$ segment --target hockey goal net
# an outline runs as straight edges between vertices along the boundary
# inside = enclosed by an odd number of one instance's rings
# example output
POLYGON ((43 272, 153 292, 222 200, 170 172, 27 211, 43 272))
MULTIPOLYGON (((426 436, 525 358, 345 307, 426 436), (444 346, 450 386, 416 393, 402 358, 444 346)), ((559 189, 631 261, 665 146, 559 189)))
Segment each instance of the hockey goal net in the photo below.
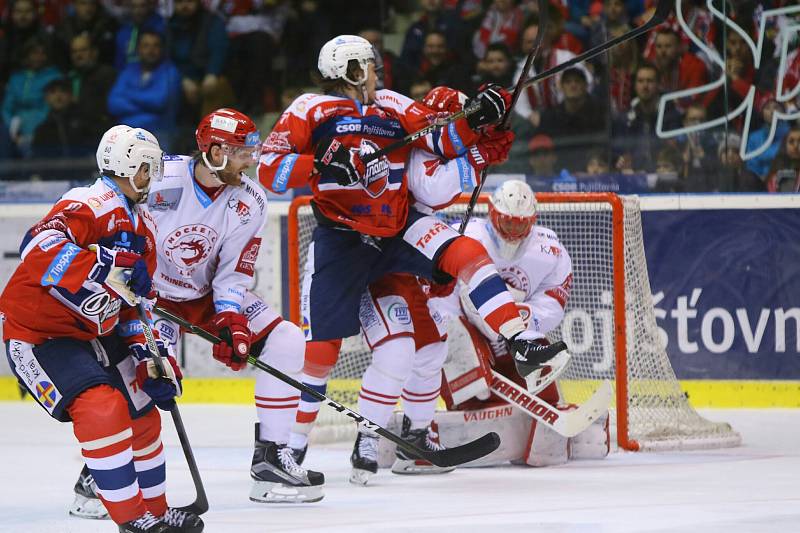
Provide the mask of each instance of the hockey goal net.
MULTIPOLYGON (((735 446, 741 438, 728 424, 712 422, 700 416, 690 404, 675 375, 658 333, 645 257, 638 197, 620 197, 610 193, 538 193, 539 214, 537 223, 555 231, 572 258, 574 273, 573 288, 562 325, 549 336, 551 341, 563 339, 574 357, 559 384, 567 402, 581 404, 592 395, 603 378, 615 383, 615 400, 611 413, 619 447, 628 450, 696 449, 735 446)), ((310 196, 294 199, 289 212, 289 270, 290 316, 295 323, 302 324, 300 313, 300 290, 307 251, 316 224, 310 205, 310 196)), ((361 376, 370 362, 370 352, 360 336, 345 339, 339 361, 333 371, 327 394, 335 400, 350 406, 356 405, 361 376)), ((456 226, 465 212, 468 200, 466 196, 437 215, 456 226)), ((336 434, 325 424, 354 426, 346 418, 325 411, 324 405, 316 430, 336 434)), ((486 216, 488 197, 483 196, 477 204, 474 217, 486 216)))

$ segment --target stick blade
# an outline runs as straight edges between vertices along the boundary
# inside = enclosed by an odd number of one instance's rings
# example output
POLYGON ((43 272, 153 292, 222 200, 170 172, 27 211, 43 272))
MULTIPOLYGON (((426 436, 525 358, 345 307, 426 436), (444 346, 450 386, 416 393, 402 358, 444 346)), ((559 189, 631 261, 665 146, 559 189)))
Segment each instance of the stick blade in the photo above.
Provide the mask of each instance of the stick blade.
POLYGON ((209 507, 207 500, 198 498, 195 502, 185 506, 180 507, 176 508, 181 511, 190 512, 198 515, 202 515, 208 511, 209 507))
POLYGON ((481 458, 497 449, 500 444, 500 439, 498 434, 494 432, 490 432, 477 439, 459 446, 454 447, 435 452, 426 452, 422 458, 437 466, 444 467, 456 466, 462 464, 481 458))

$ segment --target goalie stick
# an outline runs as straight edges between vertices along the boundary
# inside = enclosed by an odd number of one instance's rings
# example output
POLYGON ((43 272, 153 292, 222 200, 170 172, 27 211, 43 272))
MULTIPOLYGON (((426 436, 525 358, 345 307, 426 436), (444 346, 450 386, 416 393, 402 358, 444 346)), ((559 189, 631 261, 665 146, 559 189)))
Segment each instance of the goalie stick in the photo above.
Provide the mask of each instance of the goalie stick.
MULTIPOLYGON (((508 123, 510 119, 511 113, 521 94, 522 90, 523 78, 529 70, 540 50, 547 25, 547 0, 538 0, 538 4, 539 12, 541 17, 537 29, 537 35, 532 48, 527 57, 519 78, 513 92, 511 104, 506 111, 499 126, 500 131, 508 128, 508 123)), ((476 186, 473 190, 470 200, 459 227, 458 232, 463 235, 470 220, 485 182, 488 171, 488 166, 481 170, 480 178, 476 186)))
MULTIPOLYGON (((194 502, 186 506, 181 507, 177 509, 187 511, 200 515, 209 510, 209 504, 199 470, 176 402, 170 410, 174 425, 189 468, 190 474, 196 490, 196 497, 194 502)), ((159 352, 144 306, 144 302, 140 301, 138 305, 139 318, 148 348, 159 372, 162 376, 166 375, 164 361, 159 352)))
MULTIPOLYGON (((555 75, 576 64, 592 58, 622 43, 640 36, 665 21, 671 11, 674 0, 659 0, 653 15, 646 23, 613 39, 600 44, 586 51, 563 63, 525 80, 521 87, 525 88, 555 75)), ((478 111, 480 107, 479 103, 474 99, 464 109, 446 117, 436 120, 429 125, 379 150, 363 156, 362 161, 366 164, 404 146, 408 145, 440 128, 478 111)))
MULTIPOLYGON (((248 354, 247 362, 252 365, 316 399, 355 421, 360 428, 369 430, 391 441, 407 453, 441 467, 456 466, 482 457, 497 449, 500 443, 499 437, 496 433, 492 432, 472 441, 462 445, 437 451, 426 451, 406 441, 400 437, 352 410, 283 373, 253 356, 248 354)), ((212 343, 217 343, 222 340, 215 335, 160 307, 156 306, 153 311, 159 315, 178 324, 185 329, 212 343)))
POLYGON ((579 434, 585 430, 601 416, 608 412, 613 394, 613 390, 610 382, 605 380, 589 400, 582 404, 577 409, 566 411, 559 410, 534 394, 523 389, 517 384, 496 371, 492 370, 492 378, 490 390, 512 406, 517 408, 537 421, 546 425, 561 435, 569 438, 579 434))

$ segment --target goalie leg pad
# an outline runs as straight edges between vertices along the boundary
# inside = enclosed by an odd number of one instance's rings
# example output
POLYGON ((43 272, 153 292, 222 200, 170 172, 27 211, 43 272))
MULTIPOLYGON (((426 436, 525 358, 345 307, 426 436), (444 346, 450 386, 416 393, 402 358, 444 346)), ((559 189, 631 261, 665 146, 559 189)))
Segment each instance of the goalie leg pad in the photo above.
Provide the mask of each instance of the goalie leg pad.
POLYGON ((475 397, 482 400, 488 399, 490 395, 491 379, 491 350, 484 336, 472 325, 462 317, 450 321, 448 335, 448 353, 443 367, 444 373, 444 387, 442 393, 448 409, 453 409, 468 400, 475 397))
POLYGON ((609 416, 606 414, 599 418, 584 431, 570 439, 570 459, 603 459, 609 454, 610 448, 609 425, 609 416))
POLYGON ((545 425, 535 420, 531 420, 531 428, 528 436, 526 448, 523 457, 525 464, 536 467, 552 466, 564 464, 568 461, 569 457, 568 449, 569 447, 569 439, 559 434, 545 425))

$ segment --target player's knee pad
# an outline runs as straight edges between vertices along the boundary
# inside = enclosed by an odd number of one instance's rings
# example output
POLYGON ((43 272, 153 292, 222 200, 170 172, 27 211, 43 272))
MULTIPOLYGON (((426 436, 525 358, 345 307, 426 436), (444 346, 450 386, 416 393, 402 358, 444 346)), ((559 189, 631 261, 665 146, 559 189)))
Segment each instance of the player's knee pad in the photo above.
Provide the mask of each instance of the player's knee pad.
POLYGON ((486 265, 493 263, 484 246, 478 241, 469 237, 464 236, 460 236, 449 243, 447 247, 438 258, 437 269, 455 278, 457 278, 467 283, 473 276, 477 272, 486 265))
POLYGON ((440 374, 448 353, 446 342, 436 342, 422 347, 416 351, 413 363, 413 373, 417 376, 424 378, 440 374))
POLYGON ((402 383, 411 375, 415 351, 415 347, 413 338, 406 336, 386 340, 374 348, 372 354, 372 362, 370 366, 372 369, 389 378, 402 383))
POLYGON ((131 428, 131 421, 126 400, 120 391, 109 385, 102 384, 89 388, 78 395, 66 410, 73 421, 73 432, 81 444, 112 436, 119 435, 131 428))
POLYGON ((303 369, 304 363, 306 343, 304 336, 299 327, 292 323, 284 320, 275 327, 265 339, 265 343, 258 357, 268 364, 285 373, 298 373, 303 369))
POLYGON ((308 341, 305 345, 303 372, 310 376, 318 378, 327 378, 338 359, 341 346, 341 339, 336 340, 316 341, 308 341))

